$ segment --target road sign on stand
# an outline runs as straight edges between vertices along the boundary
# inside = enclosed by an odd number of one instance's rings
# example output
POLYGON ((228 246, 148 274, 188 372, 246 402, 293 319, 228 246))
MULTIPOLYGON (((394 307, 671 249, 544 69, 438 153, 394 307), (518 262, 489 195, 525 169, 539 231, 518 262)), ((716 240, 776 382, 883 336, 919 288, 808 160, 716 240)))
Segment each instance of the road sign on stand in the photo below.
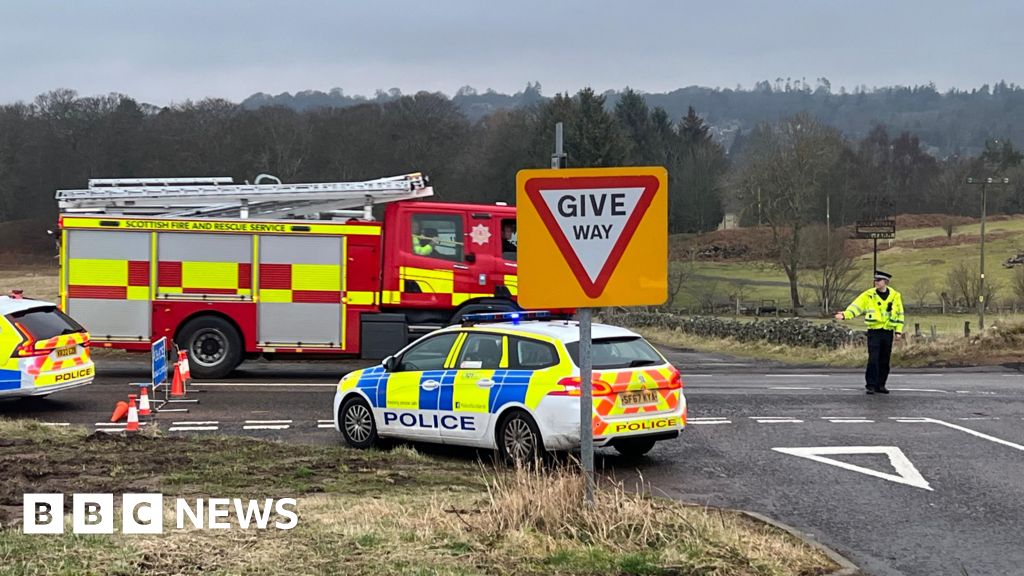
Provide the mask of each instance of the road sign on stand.
POLYGON ((667 297, 667 170, 659 167, 523 170, 517 174, 517 209, 519 302, 529 308, 621 306, 662 304, 667 297))
POLYGON ((151 344, 151 352, 152 360, 151 362, 152 384, 155 393, 160 386, 165 384, 167 380, 167 351, 166 346, 167 340, 165 336, 151 344))

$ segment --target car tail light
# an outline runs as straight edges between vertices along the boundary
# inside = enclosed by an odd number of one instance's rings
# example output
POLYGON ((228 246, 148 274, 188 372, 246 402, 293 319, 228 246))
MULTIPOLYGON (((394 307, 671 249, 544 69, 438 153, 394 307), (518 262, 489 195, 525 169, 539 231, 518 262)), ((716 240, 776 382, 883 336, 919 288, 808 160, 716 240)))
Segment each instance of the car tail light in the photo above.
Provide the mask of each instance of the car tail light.
POLYGON ((22 335, 26 340, 16 348, 18 357, 24 357, 45 356, 50 354, 53 349, 36 349, 35 346, 37 341, 30 331, 18 322, 14 322, 15 327, 22 335))
MULTIPOLYGON (((558 385, 563 387, 563 390, 557 390, 550 393, 551 395, 568 396, 581 396, 582 393, 580 377, 576 376, 574 377, 567 377, 559 380, 558 385)), ((593 396, 604 396, 611 395, 613 391, 610 385, 603 381, 598 379, 592 379, 592 390, 593 396)))
POLYGON ((685 387, 682 379, 681 374, 678 370, 674 370, 668 384, 667 389, 679 389, 685 387))

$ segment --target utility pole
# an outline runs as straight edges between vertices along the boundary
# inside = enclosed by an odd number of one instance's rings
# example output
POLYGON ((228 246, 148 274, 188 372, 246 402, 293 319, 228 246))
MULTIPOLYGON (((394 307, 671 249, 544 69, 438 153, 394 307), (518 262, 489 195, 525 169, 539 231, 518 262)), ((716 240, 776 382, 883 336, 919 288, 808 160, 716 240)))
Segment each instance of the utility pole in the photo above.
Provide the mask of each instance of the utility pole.
POLYGON ((1009 184, 1009 178, 976 178, 970 177, 966 180, 968 184, 981 184, 981 206, 980 237, 980 276, 978 302, 979 330, 984 330, 985 324, 985 234, 987 203, 987 186, 991 184, 1009 184))
POLYGON ((831 285, 831 280, 829 276, 829 270, 831 266, 831 237, 830 214, 830 194, 827 190, 826 195, 826 259, 823 271, 823 312, 827 317, 830 313, 829 300, 831 285))

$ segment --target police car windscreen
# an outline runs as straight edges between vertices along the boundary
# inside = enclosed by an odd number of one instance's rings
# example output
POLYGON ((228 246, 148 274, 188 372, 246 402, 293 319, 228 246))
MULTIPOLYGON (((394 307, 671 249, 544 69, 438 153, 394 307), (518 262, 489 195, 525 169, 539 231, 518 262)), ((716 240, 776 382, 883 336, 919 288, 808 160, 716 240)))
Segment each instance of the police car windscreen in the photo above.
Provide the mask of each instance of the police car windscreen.
POLYGON ((46 340, 61 335, 81 332, 85 331, 83 327, 55 307, 51 306, 25 310, 9 314, 8 318, 17 323, 30 333, 35 340, 46 340))
MULTIPOLYGON (((592 340, 592 365, 594 369, 615 369, 659 365, 665 362, 655 349, 641 337, 625 337, 621 338, 606 338, 592 340)), ((579 367, 579 342, 566 343, 566 347, 574 363, 579 367)))

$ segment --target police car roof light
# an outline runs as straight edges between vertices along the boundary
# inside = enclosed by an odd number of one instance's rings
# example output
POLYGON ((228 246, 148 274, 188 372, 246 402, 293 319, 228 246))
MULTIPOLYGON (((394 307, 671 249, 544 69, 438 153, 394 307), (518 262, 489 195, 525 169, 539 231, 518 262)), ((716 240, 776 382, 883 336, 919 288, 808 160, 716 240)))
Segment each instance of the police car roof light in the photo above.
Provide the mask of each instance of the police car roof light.
POLYGON ((517 311, 513 312, 501 312, 467 314, 462 317, 463 325, 471 325, 476 323, 491 322, 510 322, 517 324, 523 320, 537 320, 550 318, 551 314, 547 311, 517 311))

